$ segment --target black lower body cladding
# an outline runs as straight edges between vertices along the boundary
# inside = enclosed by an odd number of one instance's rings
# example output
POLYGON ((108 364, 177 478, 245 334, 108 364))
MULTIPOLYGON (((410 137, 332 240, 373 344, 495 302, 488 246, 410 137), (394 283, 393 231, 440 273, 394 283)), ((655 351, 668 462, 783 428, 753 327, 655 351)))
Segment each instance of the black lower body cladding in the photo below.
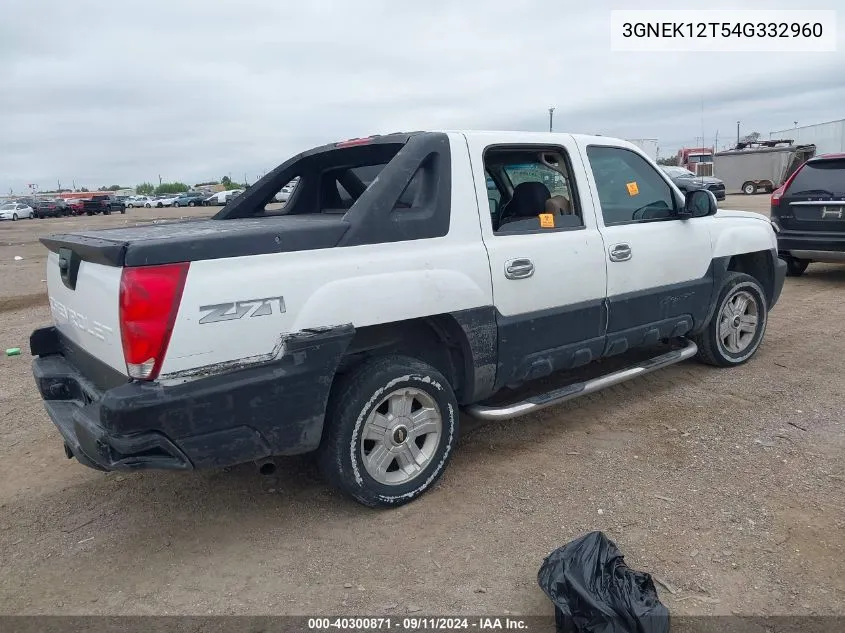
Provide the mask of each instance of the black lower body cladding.
POLYGON ((32 335, 33 373, 49 415, 61 433, 67 448, 83 464, 103 470, 152 469, 191 469, 224 467, 276 455, 300 454, 317 449, 321 440, 325 407, 337 366, 355 330, 351 325, 301 332, 287 339, 283 358, 271 363, 231 371, 171 386, 131 381, 101 392, 51 342, 59 337, 44 335, 53 328, 38 330, 32 335))
POLYGON ((845 233, 798 231, 781 231, 777 238, 779 252, 783 254, 793 251, 816 251, 836 253, 845 253, 845 233))

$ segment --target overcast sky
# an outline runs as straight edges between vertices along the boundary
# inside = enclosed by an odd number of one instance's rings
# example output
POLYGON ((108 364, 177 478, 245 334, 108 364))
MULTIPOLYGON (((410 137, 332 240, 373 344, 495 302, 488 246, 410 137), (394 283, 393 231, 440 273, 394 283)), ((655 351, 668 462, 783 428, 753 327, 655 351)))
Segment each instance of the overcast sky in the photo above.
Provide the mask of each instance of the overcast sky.
MULTIPOLYGON (((671 53, 615 53, 610 51, 610 8, 631 8, 631 2, 547 0, 122 0, 3 0, 0 10, 0 192, 23 192, 29 182, 51 190, 56 184, 86 186, 181 180, 190 184, 230 176, 250 181, 303 148, 336 140, 400 130, 446 128, 545 130, 548 125, 548 106, 555 105, 555 130, 658 139, 665 155, 704 136, 709 145, 718 131, 720 145, 736 137, 736 121, 741 119, 743 133, 769 131, 845 117, 845 7, 840 0, 815 0, 809 8, 838 10, 838 52, 785 54, 671 53)), ((708 3, 708 8, 795 8, 794 0, 736 1, 708 3)), ((657 0, 648 7, 698 8, 657 0)))

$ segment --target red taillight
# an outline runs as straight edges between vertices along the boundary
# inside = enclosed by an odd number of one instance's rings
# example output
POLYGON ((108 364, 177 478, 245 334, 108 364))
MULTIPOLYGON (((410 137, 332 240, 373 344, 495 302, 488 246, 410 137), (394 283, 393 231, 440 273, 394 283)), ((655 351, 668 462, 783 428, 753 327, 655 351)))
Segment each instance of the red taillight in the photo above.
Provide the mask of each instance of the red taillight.
POLYGON ((187 262, 173 264, 124 268, 122 272, 119 300, 119 314, 122 344, 128 375, 132 378, 144 380, 154 380, 158 375, 166 352, 178 309, 189 267, 187 262))
POLYGON ((781 186, 772 193, 771 200, 771 206, 779 206, 780 199, 785 193, 791 183, 806 164, 806 161, 797 168, 781 186))

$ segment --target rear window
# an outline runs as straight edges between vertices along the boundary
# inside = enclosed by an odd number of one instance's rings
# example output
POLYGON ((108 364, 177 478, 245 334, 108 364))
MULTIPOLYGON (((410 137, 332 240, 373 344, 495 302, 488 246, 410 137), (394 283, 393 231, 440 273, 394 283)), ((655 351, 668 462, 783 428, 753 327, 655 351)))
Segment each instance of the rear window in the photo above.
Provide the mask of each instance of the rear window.
POLYGON ((833 159, 806 163, 796 176, 789 188, 789 194, 799 194, 803 192, 817 191, 835 193, 845 193, 845 159, 833 159))

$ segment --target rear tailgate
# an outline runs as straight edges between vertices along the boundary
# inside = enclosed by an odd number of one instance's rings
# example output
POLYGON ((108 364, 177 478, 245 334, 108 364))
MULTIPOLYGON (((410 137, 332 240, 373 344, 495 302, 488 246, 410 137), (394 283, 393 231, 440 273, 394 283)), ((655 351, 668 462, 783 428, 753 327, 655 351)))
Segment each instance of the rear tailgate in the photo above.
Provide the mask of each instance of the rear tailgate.
POLYGON ((85 257, 92 255, 83 246, 68 243, 48 253, 46 274, 50 307, 56 327, 61 335, 70 343, 121 374, 126 375, 119 323, 119 294, 122 268, 105 261, 92 261, 85 257))
POLYGON ((789 185, 780 200, 779 222, 782 228, 789 231, 833 232, 845 232, 845 157, 840 158, 813 159, 803 165, 789 185))

